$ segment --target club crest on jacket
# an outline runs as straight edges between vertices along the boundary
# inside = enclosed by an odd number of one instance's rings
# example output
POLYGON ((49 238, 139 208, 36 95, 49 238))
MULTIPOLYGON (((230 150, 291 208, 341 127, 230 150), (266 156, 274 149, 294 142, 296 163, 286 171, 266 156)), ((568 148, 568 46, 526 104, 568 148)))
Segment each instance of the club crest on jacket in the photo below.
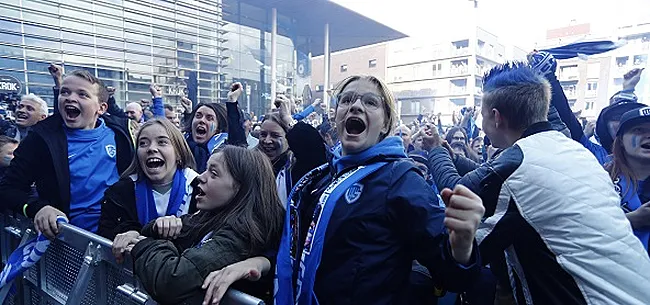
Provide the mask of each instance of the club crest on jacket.
POLYGON ((107 153, 110 158, 114 158, 116 154, 116 147, 113 145, 106 145, 105 148, 107 153))
POLYGON ((363 191, 364 186, 360 183, 356 183, 347 189, 347 190, 345 194, 345 198, 348 204, 352 204, 356 202, 360 197, 363 191))

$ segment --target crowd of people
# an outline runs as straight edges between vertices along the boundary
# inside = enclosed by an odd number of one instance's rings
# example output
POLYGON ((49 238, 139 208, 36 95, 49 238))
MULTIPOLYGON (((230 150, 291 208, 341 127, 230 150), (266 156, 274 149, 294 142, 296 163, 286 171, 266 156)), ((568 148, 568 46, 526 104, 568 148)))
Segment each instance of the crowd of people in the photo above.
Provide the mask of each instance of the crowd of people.
POLYGON ((396 100, 384 82, 374 76, 352 76, 339 83, 333 94, 334 110, 318 99, 299 112, 292 96, 278 95, 270 112, 258 118, 238 107, 243 85, 232 83, 226 103, 197 103, 183 97, 181 114, 165 103, 160 88, 151 84, 152 101, 131 102, 121 109, 113 98, 114 91, 85 69, 64 73, 60 66, 49 67, 54 81, 54 115, 47 116, 47 103, 33 94, 23 96, 16 106, 15 121, 0 120, 0 207, 33 219, 35 230, 52 239, 61 231, 56 218, 65 217, 69 223, 112 240, 114 257, 120 264, 130 254, 134 272, 150 296, 161 304, 218 304, 230 286, 275 304, 434 304, 446 293, 457 293, 460 304, 650 304, 650 181, 650 107, 638 102, 633 90, 643 70, 634 70, 625 75, 624 89, 614 95, 595 123, 582 125, 571 109, 555 75, 556 61, 548 52, 532 52, 527 61, 497 65, 484 76, 482 106, 463 108, 454 118, 453 126, 442 126, 441 115, 425 114, 406 126, 399 122, 396 100))

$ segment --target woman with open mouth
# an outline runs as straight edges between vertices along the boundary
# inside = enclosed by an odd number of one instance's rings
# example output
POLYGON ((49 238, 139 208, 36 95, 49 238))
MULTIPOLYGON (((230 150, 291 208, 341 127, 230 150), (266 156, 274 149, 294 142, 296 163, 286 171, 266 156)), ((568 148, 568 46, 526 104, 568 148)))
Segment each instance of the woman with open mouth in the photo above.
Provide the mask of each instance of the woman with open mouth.
MULTIPOLYGON (((196 199, 198 212, 173 219, 177 225, 174 237, 165 234, 166 226, 162 235, 160 225, 165 223, 164 219, 158 219, 151 222, 143 228, 142 235, 131 240, 128 248, 134 260, 134 272, 150 296, 160 304, 201 304, 205 294, 204 289, 209 287, 203 284, 211 272, 252 257, 261 255, 269 249, 277 249, 282 230, 283 210, 274 186, 274 178, 270 162, 260 151, 227 145, 209 158, 207 170, 198 177, 196 199)), ((271 294, 272 280, 256 283, 243 283, 238 288, 247 293, 263 298, 271 294)))
MULTIPOLYGON (((198 173, 193 170, 196 166, 191 152, 181 133, 166 119, 157 118, 148 121, 139 129, 136 139, 136 153, 131 164, 123 174, 119 181, 107 189, 102 207, 98 234, 114 241, 113 246, 113 251, 118 261, 122 260, 125 249, 129 241, 138 236, 143 226, 155 219, 165 216, 179 217, 196 211, 196 202, 193 195, 198 191, 195 187, 198 183, 198 173)), ((177 227, 173 227, 174 222, 168 222, 161 233, 166 236, 175 236, 177 227)))
POLYGON ((631 224, 635 234, 641 241, 645 248, 649 250, 650 236, 650 106, 625 112, 621 117, 620 125, 612 146, 613 157, 611 162, 605 165, 621 197, 621 206, 631 224))
MULTIPOLYGON (((282 239, 277 257, 275 304, 407 304, 409 300, 409 277, 413 260, 417 259, 442 281, 443 287, 460 292, 473 282, 479 270, 478 257, 474 236, 484 210, 480 198, 464 187, 443 191, 442 196, 448 208, 444 211, 438 204, 438 199, 412 161, 407 158, 400 137, 390 136, 397 119, 395 100, 386 85, 375 77, 354 76, 342 81, 337 94, 336 124, 341 146, 336 149, 332 161, 311 171, 299 181, 290 194, 282 239)), ((259 257, 229 267, 234 280, 265 271, 261 266, 269 268, 270 264, 260 264, 265 259, 259 257)), ((215 280, 216 285, 226 286, 233 281, 215 280)))

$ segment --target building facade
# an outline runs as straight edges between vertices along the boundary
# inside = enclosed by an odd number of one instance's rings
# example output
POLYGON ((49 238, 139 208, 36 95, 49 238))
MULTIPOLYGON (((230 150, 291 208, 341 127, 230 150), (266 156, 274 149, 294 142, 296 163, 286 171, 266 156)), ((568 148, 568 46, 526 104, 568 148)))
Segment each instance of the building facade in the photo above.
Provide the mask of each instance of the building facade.
POLYGON ((324 53, 323 31, 332 32, 332 37, 344 37, 341 33, 352 23, 361 24, 350 38, 327 41, 333 51, 379 42, 376 37, 383 39, 396 39, 404 35, 326 0, 304 1, 290 0, 73 0, 7 0, 0 3, 0 76, 11 76, 23 84, 22 94, 35 93, 53 104, 52 81, 47 69, 50 63, 62 64, 65 70, 87 69, 104 81, 106 85, 116 88, 116 100, 121 103, 151 98, 148 89, 151 83, 162 85, 166 101, 175 104, 183 93, 188 95, 197 102, 218 102, 225 99, 229 84, 235 81, 244 82, 246 107, 258 114, 269 110, 272 89, 296 87, 297 78, 309 79, 309 68, 297 69, 306 54, 324 53), (319 14, 329 11, 334 17, 328 19, 319 14))
MULTIPOLYGON (((330 57, 330 71, 329 73, 331 88, 334 88, 339 82, 352 75, 371 75, 386 81, 387 47, 388 49, 388 43, 381 43, 332 53, 330 57)), ((323 64, 324 59, 322 55, 311 59, 312 71, 312 84, 316 87, 316 91, 322 91, 323 81, 324 77, 323 64)))

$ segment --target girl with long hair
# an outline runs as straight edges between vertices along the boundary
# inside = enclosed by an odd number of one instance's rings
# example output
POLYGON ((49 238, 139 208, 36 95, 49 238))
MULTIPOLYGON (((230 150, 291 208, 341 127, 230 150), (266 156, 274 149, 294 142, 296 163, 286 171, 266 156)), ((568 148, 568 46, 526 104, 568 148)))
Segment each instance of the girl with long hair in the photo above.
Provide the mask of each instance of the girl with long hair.
POLYGON ((636 235, 647 250, 650 242, 650 116, 650 106, 627 112, 621 117, 621 123, 612 146, 612 160, 605 165, 621 198, 621 205, 636 235))
POLYGON ((113 251, 118 261, 122 261, 122 255, 130 240, 138 236, 143 226, 156 218, 165 216, 178 217, 196 211, 196 203, 193 195, 198 175, 194 170, 196 166, 191 152, 182 135, 171 122, 164 118, 156 118, 148 121, 141 126, 136 137, 136 153, 131 164, 125 171, 119 181, 108 188, 105 194, 99 224, 98 234, 109 239, 113 240, 113 251))
POLYGON ((261 255, 267 250, 276 248, 282 230, 283 210, 275 189, 274 177, 270 163, 266 157, 258 151, 234 146, 226 146, 209 158, 206 171, 199 176, 196 197, 198 212, 173 219, 179 229, 167 225, 164 217, 148 223, 142 230, 142 235, 132 240, 128 248, 134 260, 134 271, 149 294, 160 304, 199 303, 203 300, 202 284, 208 274, 231 264, 253 257, 261 255))
MULTIPOLYGON (((395 100, 386 85, 380 80, 371 76, 354 76, 343 81, 338 91, 335 120, 341 145, 334 150, 333 160, 311 171, 300 180, 291 192, 285 217, 284 231, 277 256, 275 304, 406 304, 409 298, 409 277, 413 260, 416 259, 442 280, 444 287, 453 290, 462 290, 473 282, 479 269, 474 239, 474 235, 483 213, 482 201, 477 196, 461 185, 453 191, 446 189, 441 193, 448 207, 446 211, 437 205, 438 199, 411 160, 407 158, 401 138, 392 136, 397 117, 395 100), (446 234, 445 225, 451 234, 446 234)), ((264 257, 257 257, 228 267, 210 283, 211 287, 226 287, 236 279, 251 278, 270 269, 272 263, 264 257)))

